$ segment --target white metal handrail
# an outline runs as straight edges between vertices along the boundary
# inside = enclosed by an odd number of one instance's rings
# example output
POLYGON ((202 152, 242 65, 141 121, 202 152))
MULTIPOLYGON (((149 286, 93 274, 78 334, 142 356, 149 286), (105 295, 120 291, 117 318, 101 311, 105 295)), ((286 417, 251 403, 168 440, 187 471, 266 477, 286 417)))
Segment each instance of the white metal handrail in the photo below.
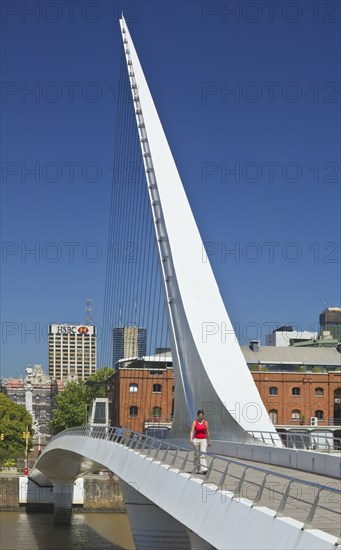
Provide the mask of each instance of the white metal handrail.
POLYGON ((316 450, 322 450, 331 452, 341 450, 341 437, 335 437, 331 431, 330 434, 330 438, 326 437, 326 432, 330 433, 327 431, 322 433, 312 433, 308 431, 288 432, 278 432, 250 431, 244 435, 243 443, 251 443, 255 444, 257 442, 252 438, 256 438, 260 444, 272 445, 275 446, 278 441, 278 437, 280 437, 285 447, 297 449, 316 450))

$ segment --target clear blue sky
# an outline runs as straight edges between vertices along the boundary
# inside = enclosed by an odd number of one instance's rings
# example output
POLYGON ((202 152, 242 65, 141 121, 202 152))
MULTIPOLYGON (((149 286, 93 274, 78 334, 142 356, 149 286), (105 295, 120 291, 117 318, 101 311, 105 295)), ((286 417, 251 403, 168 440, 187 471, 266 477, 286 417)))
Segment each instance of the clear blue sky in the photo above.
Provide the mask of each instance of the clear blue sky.
POLYGON ((278 2, 265 7, 263 2, 213 1, 120 2, 107 0, 71 3, 43 2, 2 2, 2 242, 2 376, 18 376, 29 363, 40 362, 47 369, 46 325, 51 322, 83 322, 86 297, 93 298, 93 317, 100 325, 102 318, 115 125, 115 108, 121 51, 118 15, 123 10, 204 241, 209 243, 210 257, 227 309, 242 343, 259 336, 263 342, 271 324, 295 323, 303 329, 317 329, 318 315, 326 306, 340 305, 339 261, 340 257, 340 58, 340 3, 278 2), (236 254, 224 253, 233 248, 236 254))

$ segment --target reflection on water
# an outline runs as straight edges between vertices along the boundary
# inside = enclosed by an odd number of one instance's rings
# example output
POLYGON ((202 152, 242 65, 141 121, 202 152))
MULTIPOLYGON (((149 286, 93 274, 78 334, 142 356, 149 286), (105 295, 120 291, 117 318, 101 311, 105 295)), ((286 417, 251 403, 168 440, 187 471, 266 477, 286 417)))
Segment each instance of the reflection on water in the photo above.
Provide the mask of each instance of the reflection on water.
POLYGON ((73 513, 71 525, 54 525, 54 519, 53 514, 27 514, 23 512, 1 512, 0 549, 5 550, 83 550, 116 550, 120 549, 131 550, 135 549, 131 533, 127 515, 122 513, 73 513))

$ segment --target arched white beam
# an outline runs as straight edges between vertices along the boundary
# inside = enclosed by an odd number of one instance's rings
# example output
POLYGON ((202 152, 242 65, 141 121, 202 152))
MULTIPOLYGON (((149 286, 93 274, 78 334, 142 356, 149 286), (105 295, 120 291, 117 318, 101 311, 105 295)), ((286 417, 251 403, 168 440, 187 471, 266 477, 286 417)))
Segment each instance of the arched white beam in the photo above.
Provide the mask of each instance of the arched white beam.
MULTIPOLYGON (((203 257, 203 244, 147 83, 125 20, 121 18, 120 22, 129 78, 147 181, 150 201, 155 227, 167 308, 175 377, 175 407, 172 432, 174 437, 188 437, 189 427, 199 408, 204 408, 210 421, 212 438, 223 440, 242 440, 246 432, 276 432, 245 361, 232 325, 227 313, 208 259, 203 257)), ((275 444, 282 446, 279 436, 275 444)))

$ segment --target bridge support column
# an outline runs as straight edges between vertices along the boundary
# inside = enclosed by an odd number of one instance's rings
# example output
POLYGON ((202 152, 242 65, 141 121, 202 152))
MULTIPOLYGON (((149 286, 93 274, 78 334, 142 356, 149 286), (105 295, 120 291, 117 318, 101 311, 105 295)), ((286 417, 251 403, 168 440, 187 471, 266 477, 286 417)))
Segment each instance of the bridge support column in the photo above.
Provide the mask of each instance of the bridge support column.
POLYGON ((54 512, 54 524, 70 524, 71 522, 72 509, 73 489, 73 481, 53 481, 54 512))
MULTIPOLYGON (((130 525, 135 544, 137 550, 156 548, 159 550, 179 549, 184 550, 191 550, 192 546, 190 540, 187 530, 183 525, 138 492, 138 487, 130 485, 120 480, 120 485, 126 505, 130 525)), ((205 548, 203 547, 194 547, 197 548, 205 548)))

